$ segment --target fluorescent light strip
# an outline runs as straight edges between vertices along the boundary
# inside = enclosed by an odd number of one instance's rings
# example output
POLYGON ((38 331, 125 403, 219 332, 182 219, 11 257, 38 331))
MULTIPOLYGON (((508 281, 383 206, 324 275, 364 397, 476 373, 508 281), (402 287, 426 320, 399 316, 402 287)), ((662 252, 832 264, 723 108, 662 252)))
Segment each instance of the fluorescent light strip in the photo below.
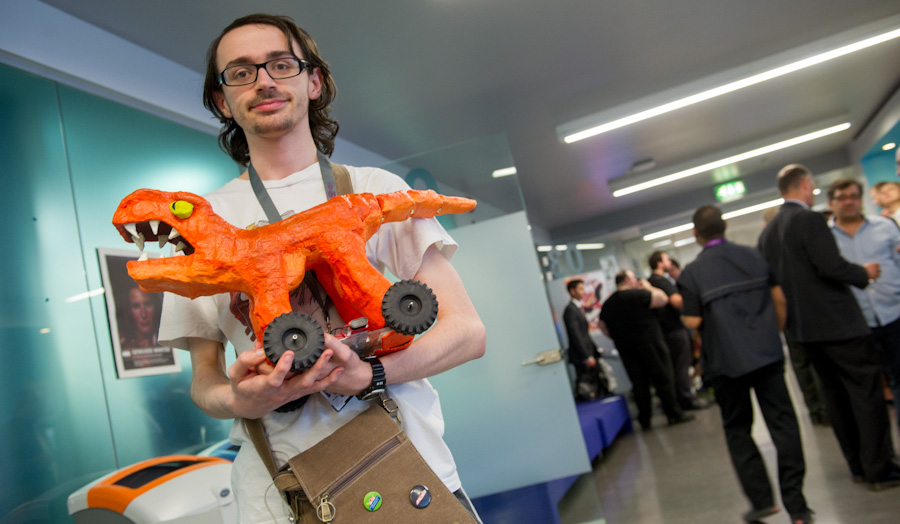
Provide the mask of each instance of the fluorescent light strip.
POLYGON ((682 239, 674 242, 673 246, 677 248, 678 247, 682 247, 696 242, 696 238, 692 237, 682 239))
POLYGON ((517 171, 515 167, 505 168, 496 170, 492 172, 492 178, 498 178, 517 174, 517 171))
MULTIPOLYGON (((581 250, 597 250, 605 248, 605 243, 585 243, 583 244, 576 244, 574 249, 581 250)), ((565 251, 568 249, 568 245, 558 245, 554 246, 546 245, 542 245, 537 247, 537 252, 550 252, 554 250, 554 248, 558 251, 565 251)))
POLYGON ((783 205, 784 199, 780 198, 778 199, 730 212, 722 214, 722 218, 725 220, 764 210, 773 207, 783 205))
MULTIPOLYGON (((781 198, 722 214, 722 218, 726 220, 781 205, 785 201, 781 198)), ((642 237, 643 241, 649 241, 675 234, 676 233, 693 229, 693 223, 688 223, 654 233, 649 234, 642 237)), ((676 242, 676 246, 679 244, 676 242)))
POLYGON ((691 223, 689 224, 685 224, 664 230, 657 232, 645 235, 641 238, 645 241, 653 240, 681 232, 686 231, 693 229, 693 224, 691 223))
POLYGON ((709 163, 621 189, 613 192, 613 197, 619 197, 668 183, 685 178, 710 171, 714 169, 797 145, 843 131, 849 128, 851 124, 846 122, 841 124, 793 138, 709 163))
POLYGON ((622 118, 576 133, 564 137, 564 143, 571 143, 632 124, 729 93, 821 63, 900 37, 900 28, 895 30, 829 51, 730 83, 622 118))

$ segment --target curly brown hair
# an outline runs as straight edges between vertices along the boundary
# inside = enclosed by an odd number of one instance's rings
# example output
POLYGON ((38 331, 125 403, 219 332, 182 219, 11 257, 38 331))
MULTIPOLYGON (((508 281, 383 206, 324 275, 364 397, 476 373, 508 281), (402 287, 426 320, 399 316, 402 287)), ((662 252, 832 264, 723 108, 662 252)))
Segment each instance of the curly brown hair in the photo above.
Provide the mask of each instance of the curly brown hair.
POLYGON ((214 93, 223 89, 219 83, 219 72, 216 66, 218 45, 225 34, 241 26, 259 24, 274 26, 283 32, 289 43, 297 42, 301 50, 303 59, 319 70, 322 78, 321 96, 309 102, 309 123, 313 139, 319 151, 329 156, 332 154, 339 125, 336 120, 328 118, 332 109, 331 105, 337 94, 337 88, 331 75, 329 65, 320 57, 315 40, 289 17, 257 13, 236 19, 212 42, 207 52, 205 80, 203 90, 203 104, 224 125, 218 140, 221 148, 239 164, 246 165, 250 162, 248 143, 243 129, 231 118, 227 118, 215 104, 214 93))

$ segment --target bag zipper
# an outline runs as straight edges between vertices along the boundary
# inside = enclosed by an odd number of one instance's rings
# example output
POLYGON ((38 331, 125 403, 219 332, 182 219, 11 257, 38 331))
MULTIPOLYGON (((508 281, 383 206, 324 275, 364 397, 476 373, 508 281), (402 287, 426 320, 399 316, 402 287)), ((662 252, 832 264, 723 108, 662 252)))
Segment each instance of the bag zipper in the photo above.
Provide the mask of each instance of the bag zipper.
POLYGON ((319 498, 319 503, 317 507, 317 515, 321 521, 327 523, 333 521, 335 510, 333 504, 328 500, 337 496, 349 485, 384 457, 401 444, 399 437, 393 437, 374 450, 365 460, 339 478, 328 488, 324 492, 319 498))

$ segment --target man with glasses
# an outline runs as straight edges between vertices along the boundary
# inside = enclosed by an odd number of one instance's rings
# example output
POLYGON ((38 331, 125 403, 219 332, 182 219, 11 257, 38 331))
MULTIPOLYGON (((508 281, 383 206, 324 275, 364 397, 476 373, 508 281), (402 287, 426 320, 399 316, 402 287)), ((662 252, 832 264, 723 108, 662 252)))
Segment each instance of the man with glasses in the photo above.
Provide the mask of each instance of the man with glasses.
POLYGON ((829 203, 834 215, 829 223, 842 255, 848 260, 855 263, 873 261, 880 264, 881 276, 863 290, 852 288, 853 293, 872 332, 874 342, 878 345, 895 401, 895 407, 900 415, 900 252, 900 227, 890 219, 878 216, 865 216, 862 212, 862 185, 854 179, 841 179, 832 183, 828 190, 829 203))
MULTIPOLYGON (((325 330, 325 350, 316 363, 306 371, 291 374, 292 352, 285 352, 274 367, 267 363, 260 341, 253 341, 231 308, 234 298, 226 294, 192 299, 166 294, 160 337, 169 346, 190 350, 193 372, 191 395, 196 404, 211 417, 236 419, 229 438, 242 447, 234 463, 232 479, 241 524, 287 522, 288 513, 269 475, 239 418, 262 418, 277 465, 317 443, 369 407, 366 400, 386 386, 391 397, 400 407, 404 430, 431 468, 472 514, 476 513, 462 489, 453 458, 442 438, 443 422, 438 396, 426 379, 484 354, 485 331, 459 277, 447 259, 458 247, 435 219, 414 219, 384 225, 366 245, 368 259, 401 279, 415 278, 430 287, 441 302, 436 324, 404 351, 364 361, 325 330), (230 341, 240 355, 227 371, 223 344, 230 341), (331 404, 338 394, 343 402, 331 404)), ((249 170, 206 196, 215 211, 227 221, 243 228, 267 219, 261 194, 268 194, 277 212, 302 211, 326 201, 334 190, 327 177, 339 124, 328 116, 337 91, 327 64, 319 55, 315 41, 289 18, 269 15, 252 15, 233 21, 209 47, 203 103, 223 123, 219 144, 237 163, 249 170), (262 191, 254 189, 251 177, 261 181, 262 191)), ((354 192, 378 194, 410 189, 399 177, 378 169, 347 167, 354 192)), ((334 307, 313 299, 314 281, 300 287, 299 309, 334 329, 353 319, 340 319, 334 307)))
POLYGON ((785 201, 778 213, 767 225, 760 237, 759 247, 781 285, 787 300, 788 315, 785 331, 794 343, 804 348, 820 377, 830 421, 854 480, 868 483, 873 491, 900 485, 900 468, 892 461, 893 453, 887 410, 880 385, 880 366, 869 343, 870 331, 848 285, 864 288, 881 274, 879 264, 872 262, 861 265, 851 263, 843 258, 823 216, 809 208, 815 204, 815 182, 810 171, 802 165, 790 164, 778 173, 777 186, 785 201))

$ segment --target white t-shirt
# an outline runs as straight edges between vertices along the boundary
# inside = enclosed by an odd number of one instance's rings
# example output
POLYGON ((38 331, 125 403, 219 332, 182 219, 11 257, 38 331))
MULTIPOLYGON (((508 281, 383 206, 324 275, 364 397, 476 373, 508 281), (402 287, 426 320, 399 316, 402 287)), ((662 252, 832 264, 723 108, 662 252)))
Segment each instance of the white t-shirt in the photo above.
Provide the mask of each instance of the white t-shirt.
MULTIPOLYGON (((221 342, 230 341, 239 353, 255 348, 243 325, 230 311, 230 295, 225 294, 189 299, 166 292, 164 300, 159 336, 161 344, 187 350, 187 337, 196 337, 221 342)), ((461 485, 451 453, 442 439, 444 426, 438 394, 426 379, 389 386, 388 392, 400 407, 402 427, 428 464, 451 491, 457 491, 461 485)), ((387 269, 399 279, 411 279, 418 270, 426 250, 433 244, 449 259, 458 247, 436 219, 410 219, 402 222, 386 223, 366 244, 368 260, 380 271, 387 269)), ((338 413, 321 394, 313 394, 301 409, 288 413, 273 412, 263 418, 276 462, 280 466, 293 456, 327 437, 370 405, 354 398, 338 413)), ((264 501, 264 493, 272 512, 281 519, 286 518, 285 510, 271 479, 240 421, 236 420, 230 433, 230 441, 242 446, 234 464, 232 478, 241 524, 271 523, 271 517, 264 501)), ((280 214, 290 210, 300 212, 327 201, 318 163, 280 180, 263 182, 280 214)), ((235 179, 205 196, 217 214, 233 225, 243 228, 266 219, 248 180, 235 179)), ((354 192, 379 194, 410 189, 398 176, 379 169, 348 167, 354 192)), ((331 326, 338 327, 344 323, 338 319, 331 326)))

